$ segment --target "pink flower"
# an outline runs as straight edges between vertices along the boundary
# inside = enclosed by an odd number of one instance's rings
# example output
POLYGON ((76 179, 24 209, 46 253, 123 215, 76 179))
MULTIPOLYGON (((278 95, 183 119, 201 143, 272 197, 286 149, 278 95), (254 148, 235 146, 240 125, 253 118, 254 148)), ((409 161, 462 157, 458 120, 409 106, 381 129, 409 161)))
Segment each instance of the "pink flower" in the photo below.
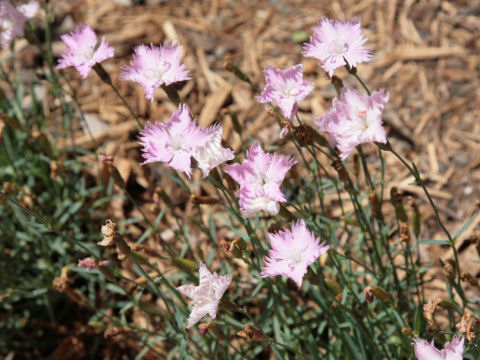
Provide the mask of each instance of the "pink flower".
POLYGON ((209 127, 206 131, 210 136, 210 140, 203 146, 194 152, 193 156, 197 162, 199 167, 202 171, 203 178, 207 177, 210 171, 217 166, 225 162, 234 158, 234 152, 230 149, 223 148, 221 145, 221 139, 223 131, 223 127, 217 124, 209 127))
POLYGON ((261 277, 266 277, 280 275, 288 277, 294 281, 300 289, 303 278, 307 271, 307 269, 319 256, 328 251, 329 246, 324 243, 320 243, 320 238, 315 238, 314 234, 308 229, 303 219, 292 224, 291 230, 280 231, 276 233, 267 233, 267 237, 272 247, 268 255, 265 259, 265 265, 261 273, 261 277))
POLYGON ((79 25, 73 32, 60 37, 67 47, 67 48, 62 54, 58 62, 57 68, 61 69, 72 66, 76 68, 79 72, 82 78, 86 78, 94 65, 114 56, 114 50, 105 39, 104 35, 98 43, 97 36, 89 24, 79 25))
POLYGON ((271 66, 267 66, 264 71, 266 79, 266 85, 261 95, 256 99, 261 103, 265 103, 272 102, 278 105, 287 120, 292 120, 297 111, 296 103, 302 101, 313 89, 313 83, 303 80, 303 65, 298 64, 285 70, 277 69, 271 66))
POLYGON ((38 9, 38 2, 35 1, 16 7, 11 4, 9 0, 0 0, 0 47, 5 50, 16 37, 23 37, 24 33, 24 25, 26 21, 34 16, 38 9))
POLYGON ((188 71, 184 64, 180 64, 180 60, 182 56, 182 45, 174 45, 171 43, 165 43, 157 47, 152 44, 149 47, 143 44, 138 46, 134 49, 133 59, 130 64, 123 67, 123 71, 120 75, 121 79, 127 80, 139 83, 144 89, 147 99, 153 101, 155 92, 157 88, 163 85, 168 85, 173 83, 190 79, 188 71))
POLYGON ((367 61, 371 58, 371 51, 362 45, 368 40, 363 37, 360 20, 356 19, 344 21, 336 21, 322 17, 318 24, 319 26, 313 28, 314 33, 310 38, 310 42, 304 45, 303 53, 305 56, 312 57, 319 59, 322 63, 321 67, 328 73, 331 78, 335 69, 347 64, 351 67, 356 67, 359 63, 367 61))
POLYGON ((177 288, 179 292, 193 300, 192 304, 193 308, 187 322, 187 329, 189 329, 193 326, 204 316, 208 314, 211 319, 215 319, 218 306, 221 299, 226 290, 229 286, 232 280, 232 275, 226 275, 220 276, 216 273, 210 273, 205 264, 200 261, 199 274, 199 286, 194 286, 193 284, 183 285, 177 288))
POLYGON ((279 206, 278 202, 285 202, 286 199, 280 188, 288 170, 296 163, 290 156, 286 156, 267 153, 263 151, 259 143, 255 142, 247 152, 246 158, 243 162, 225 166, 225 172, 231 176, 240 186, 239 201, 243 217, 248 217, 254 215, 261 210, 263 210, 273 215, 279 213, 279 206))
POLYGON ((197 126, 195 120, 191 120, 188 107, 185 105, 180 105, 177 110, 173 113, 171 119, 159 124, 147 123, 145 129, 140 132, 140 143, 143 147, 143 152, 142 156, 146 159, 143 164, 154 162, 166 162, 171 167, 176 170, 185 172, 190 179, 191 172, 191 156, 211 139, 212 135, 200 126, 197 126))
POLYGON ((374 91, 371 96, 363 95, 353 88, 343 88, 341 94, 340 99, 334 99, 332 108, 322 116, 314 121, 320 131, 324 131, 329 133, 329 141, 331 146, 336 146, 341 152, 340 156, 342 160, 347 158, 357 145, 367 142, 376 142, 385 143, 387 142, 385 130, 382 125, 382 113, 385 105, 389 98, 389 93, 382 89, 378 91, 374 91))
POLYGON ((446 342, 443 350, 438 350, 434 345, 434 340, 430 343, 423 339, 415 338, 413 343, 415 355, 418 360, 463 360, 464 342, 464 338, 460 337, 454 336, 451 342, 446 342))
MULTIPOLYGON (((78 267, 86 267, 86 271, 90 271, 96 267, 97 262, 95 259, 88 257, 87 258, 81 259, 78 262, 78 267)), ((107 266, 109 262, 108 260, 105 260, 98 262, 98 266, 107 266)))

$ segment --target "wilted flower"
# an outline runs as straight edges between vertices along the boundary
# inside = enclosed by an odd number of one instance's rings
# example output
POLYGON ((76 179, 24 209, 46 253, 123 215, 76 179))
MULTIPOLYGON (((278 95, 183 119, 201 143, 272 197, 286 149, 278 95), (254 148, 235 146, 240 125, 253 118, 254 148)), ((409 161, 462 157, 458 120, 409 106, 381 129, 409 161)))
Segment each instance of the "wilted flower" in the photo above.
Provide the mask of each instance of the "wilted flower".
POLYGON ((3 50, 8 47, 14 38, 24 36, 24 25, 26 21, 34 16, 38 9, 38 2, 35 1, 16 7, 11 4, 9 0, 0 0, 0 46, 3 50))
POLYGON ((415 355, 418 360, 463 360, 464 342, 464 338, 460 337, 454 336, 451 342, 446 342, 443 350, 438 350, 434 345, 434 340, 430 343, 423 339, 415 338, 413 343, 415 355))
POLYGON ((297 107, 296 103, 303 100, 313 89, 313 83, 303 80, 303 65, 298 64, 285 70, 276 69, 272 66, 268 66, 264 69, 266 80, 266 85, 261 95, 256 99, 261 103, 265 103, 272 102, 278 105, 286 119, 292 120, 297 111, 297 107))
POLYGON ((86 271, 90 271, 95 268, 96 265, 101 266, 107 266, 109 262, 108 260, 99 261, 95 259, 88 257, 87 258, 81 259, 78 262, 78 267, 86 267, 86 271))
POLYGON ((210 273, 205 264, 200 261, 199 272, 199 286, 194 286, 193 284, 183 285, 177 288, 179 292, 193 300, 192 302, 193 308, 187 322, 187 329, 189 329, 193 326, 204 316, 208 314, 211 319, 215 319, 218 306, 222 297, 232 280, 232 275, 226 275, 220 276, 216 273, 210 273))
POLYGON ((319 26, 313 28, 314 33, 310 38, 310 42, 304 45, 303 53, 305 56, 312 57, 319 59, 322 63, 321 67, 332 77, 335 69, 347 64, 351 67, 356 67, 359 63, 367 61, 371 58, 371 51, 363 45, 368 40, 363 37, 360 20, 356 19, 344 21, 336 21, 322 17, 318 24, 319 26))
POLYGON ((126 65, 123 67, 123 71, 120 75, 121 79, 127 80, 139 83, 143 88, 146 94, 146 98, 152 101, 154 100, 154 94, 157 88, 163 85, 169 85, 173 83, 190 79, 188 71, 184 64, 180 64, 180 60, 182 56, 182 45, 176 45, 168 42, 157 47, 152 44, 149 47, 143 44, 136 47, 134 50, 133 60, 130 62, 130 66, 126 65))
POLYGON ((140 133, 140 143, 143 147, 142 151, 145 152, 141 155, 145 158, 144 164, 158 161, 168 163, 169 166, 176 170, 185 172, 189 179, 191 174, 191 157, 194 153, 205 145, 212 137, 206 130, 197 125, 195 121, 190 118, 188 106, 184 105, 180 105, 177 110, 173 113, 171 118, 163 123, 147 123, 144 129, 140 133))
POLYGON ((329 141, 331 146, 335 146, 341 151, 340 158, 343 160, 347 158, 357 145, 367 142, 372 142, 387 143, 386 134, 385 130, 382 125, 382 113, 385 105, 389 98, 389 93, 382 89, 378 91, 374 91, 370 96, 364 95, 352 88, 343 88, 341 94, 340 99, 334 98, 332 108, 314 122, 321 131, 329 132, 329 141))
POLYGON ((285 202, 286 199, 280 188, 287 172, 296 162, 289 156, 265 153, 258 142, 255 142, 247 152, 246 158, 243 162, 225 166, 225 172, 231 176, 240 186, 239 197, 239 201, 243 217, 251 216, 262 210, 263 210, 275 216, 279 211, 279 206, 278 202, 285 202))
POLYGON ((209 173, 212 169, 228 160, 232 160, 235 156, 233 150, 221 147, 221 139, 223 131, 223 127, 221 125, 215 124, 206 129, 206 133, 210 135, 210 140, 203 146, 194 152, 193 156, 197 162, 199 167, 202 171, 203 178, 207 177, 209 173))
POLYGON ((315 238, 314 234, 308 229, 303 219, 292 224, 291 231, 289 229, 275 233, 267 233, 267 237, 272 247, 268 255, 265 259, 265 265, 261 273, 261 277, 275 276, 280 275, 288 277, 294 281, 300 289, 303 278, 307 271, 307 269, 319 256, 328 251, 329 247, 326 243, 320 243, 320 238, 315 238))
POLYGON ((57 69, 62 69, 67 67, 74 66, 79 72, 83 78, 86 78, 94 65, 114 56, 114 50, 105 39, 104 35, 98 43, 97 36, 90 25, 84 24, 77 27, 74 31, 69 34, 63 35, 60 37, 67 47, 58 61, 57 69))

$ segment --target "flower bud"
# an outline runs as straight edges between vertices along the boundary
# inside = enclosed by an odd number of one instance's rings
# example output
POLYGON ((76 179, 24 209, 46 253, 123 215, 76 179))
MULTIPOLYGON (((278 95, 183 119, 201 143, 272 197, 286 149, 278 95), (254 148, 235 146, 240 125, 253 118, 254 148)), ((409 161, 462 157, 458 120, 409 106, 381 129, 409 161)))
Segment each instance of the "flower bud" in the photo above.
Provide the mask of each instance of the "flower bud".
POLYGON ((216 323, 212 321, 209 322, 200 324, 198 327, 199 331, 202 335, 206 334, 209 330, 214 335, 220 340, 225 340, 225 337, 218 327, 216 323))
POLYGON ((190 197, 191 204, 192 203, 196 205, 205 204, 206 204, 210 205, 219 203, 219 200, 208 196, 204 196, 192 194, 190 197))
POLYGON ((338 77, 334 75, 331 79, 331 82, 334 86, 337 93, 337 96, 340 97, 341 95, 341 91, 344 86, 343 81, 338 77))
POLYGON ((450 279, 454 279, 454 278, 456 274, 456 264, 454 260, 452 259, 447 259, 443 267, 443 273, 450 279))
POLYGON ((342 288, 340 284, 333 280, 329 280, 327 279, 326 278, 325 283, 330 290, 335 294, 337 295, 342 292, 342 288))
POLYGON ((440 299, 438 306, 442 307, 443 308, 448 310, 452 310, 456 308, 456 304, 452 301, 448 299, 440 299))
POLYGON ((367 302, 372 303, 374 299, 374 297, 378 299, 383 302, 386 302, 390 300, 390 298, 388 294, 381 288, 375 285, 371 285, 364 289, 364 292, 365 298, 367 302))
POLYGON ((294 132, 295 136, 298 140, 298 141, 301 146, 305 146, 310 144, 315 143, 323 147, 328 147, 328 142, 326 138, 320 134, 312 127, 306 124, 302 124, 294 128, 294 132))
POLYGON ((413 231, 416 237, 418 238, 420 234, 421 230, 421 217, 420 212, 417 205, 416 204, 414 199, 413 198, 410 200, 410 204, 412 208, 413 212, 412 221, 412 225, 413 231))
POLYGON ((174 257, 173 259, 172 257, 172 262, 179 267, 179 268, 188 272, 196 271, 199 267, 197 263, 193 261, 179 257, 174 257))
POLYGON ((373 216, 377 218, 377 219, 381 219, 383 218, 383 214, 382 214, 380 202, 378 196, 375 191, 369 191, 368 198, 373 216))
POLYGON ((337 172, 340 179, 344 184, 349 184, 349 179, 348 174, 341 160, 337 159, 332 162, 332 165, 337 172))

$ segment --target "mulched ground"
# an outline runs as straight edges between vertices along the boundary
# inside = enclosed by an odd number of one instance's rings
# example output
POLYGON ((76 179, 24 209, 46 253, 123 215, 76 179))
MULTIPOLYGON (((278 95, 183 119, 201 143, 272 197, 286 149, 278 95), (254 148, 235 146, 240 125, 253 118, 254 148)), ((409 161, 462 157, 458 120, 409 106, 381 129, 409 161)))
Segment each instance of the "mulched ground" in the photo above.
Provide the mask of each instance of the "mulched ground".
MULTIPOLYGON (((224 69, 225 61, 232 61, 250 76, 253 82, 263 89, 264 82, 263 68, 267 65, 284 68, 299 63, 303 64, 306 78, 315 83, 316 90, 300 106, 300 117, 310 124, 330 107, 335 91, 327 76, 314 59, 301 57, 301 44, 322 16, 338 19, 360 16, 368 45, 374 52, 373 61, 359 66, 358 73, 371 89, 387 88, 391 95, 384 117, 389 139, 396 149, 417 165, 449 230, 455 234, 477 209, 480 196, 480 78, 480 0, 439 1, 375 1, 228 1, 224 0, 186 1, 79 0, 75 1, 50 1, 55 10, 53 53, 58 56, 63 48, 58 36, 72 30, 77 24, 88 23, 115 48, 115 58, 104 63, 119 89, 140 117, 146 120, 164 120, 175 108, 161 91, 157 92, 155 101, 151 103, 145 99, 142 88, 138 84, 117 80, 122 65, 129 63, 133 46, 142 43, 160 43, 168 39, 184 45, 184 60, 192 76, 179 93, 197 116, 199 123, 206 126, 219 121, 224 127, 224 141, 236 151, 250 135, 266 145, 280 145, 283 153, 295 152, 290 145, 279 139, 279 128, 275 121, 256 100, 253 90, 224 69), (229 114, 236 112, 245 132, 240 136, 235 132, 229 114)), ((74 87, 97 141, 106 152, 114 157, 114 163, 131 188, 142 189, 138 193, 145 205, 151 205, 157 176, 150 167, 139 167, 139 148, 136 142, 137 125, 110 89, 93 72, 83 81, 73 68, 64 71, 74 87)), ((390 154, 386 154, 388 187, 395 186, 417 202, 422 218, 422 239, 445 239, 422 190, 411 184, 412 180, 405 168, 390 154)), ((458 242, 461 266, 480 278, 480 264, 472 261, 479 258, 472 240, 476 231, 480 231, 480 216, 464 231, 458 242)), ((448 247, 422 245, 420 249, 425 261, 436 261, 430 275, 436 278, 431 287, 431 295, 443 296, 445 287, 439 259, 447 259, 452 255, 448 247)), ((79 123, 76 144, 93 150, 94 143, 79 123)), ((134 209, 130 213, 120 204, 112 204, 112 217, 135 216, 134 209)), ((375 146, 366 146, 372 168, 378 169, 375 146)), ((343 68, 335 73, 347 84, 358 86, 343 68)), ((28 54, 29 48, 25 42, 18 42, 16 48, 20 54, 28 54)), ((394 212, 386 192, 384 211, 394 212)), ((331 213, 339 215, 336 203, 331 201, 331 213)), ((479 297, 478 291, 469 288, 467 296, 479 297)), ((200 181, 200 173, 196 171, 192 182, 200 181)), ((173 194, 173 185, 165 184, 165 189, 173 194)), ((66 140, 59 140, 58 146, 70 145, 66 140)), ((31 66, 26 55, 23 66, 31 66)), ((208 185, 201 190, 208 194, 208 185)), ((178 198, 179 203, 185 202, 186 198, 178 198)), ((190 204, 183 210, 188 213, 190 204)))

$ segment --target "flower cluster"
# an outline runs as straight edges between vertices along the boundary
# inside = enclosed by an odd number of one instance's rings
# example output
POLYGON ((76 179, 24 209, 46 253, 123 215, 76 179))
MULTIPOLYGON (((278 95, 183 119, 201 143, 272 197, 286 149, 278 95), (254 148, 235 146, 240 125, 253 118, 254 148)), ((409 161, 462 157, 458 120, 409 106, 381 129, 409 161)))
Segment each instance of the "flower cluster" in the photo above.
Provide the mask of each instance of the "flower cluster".
POLYGON ((174 45, 171 43, 166 43, 157 47, 152 44, 150 46, 142 45, 137 46, 134 50, 133 59, 129 65, 125 65, 121 74, 121 79, 139 83, 143 88, 146 94, 146 98, 152 101, 154 100, 154 94, 157 88, 163 85, 169 85, 173 83, 190 79, 188 71, 184 64, 180 63, 183 47, 180 45, 174 45))
POLYGON ((33 17, 38 10, 39 4, 35 1, 16 7, 11 4, 9 0, 0 0, 0 47, 5 50, 16 37, 22 37, 24 34, 24 25, 27 20, 33 17))
POLYGON ((389 98, 389 94, 385 90, 375 91, 370 96, 361 94, 356 90, 352 88, 343 88, 341 94, 340 99, 333 99, 333 108, 316 120, 315 124, 318 126, 319 130, 329 133, 329 142, 332 147, 337 147, 341 152, 340 156, 342 160, 347 158, 357 145, 367 142, 372 142, 387 143, 386 134, 385 130, 382 125, 382 113, 385 105, 389 98))
POLYGON ((72 33, 60 36, 67 48, 62 54, 58 62, 57 68, 61 69, 72 66, 76 68, 83 78, 86 78, 94 65, 114 56, 114 49, 106 42, 104 37, 102 37, 99 43, 97 37, 91 26, 85 24, 77 27, 72 33))
POLYGON ((367 39, 363 38, 360 20, 358 19, 343 21, 336 21, 324 18, 319 21, 318 27, 313 28, 314 34, 310 37, 310 42, 305 44, 303 51, 304 56, 313 57, 319 59, 322 63, 321 67, 332 77, 335 69, 348 64, 351 68, 356 67, 359 63, 367 61, 371 58, 371 53, 369 49, 363 46, 367 39))
POLYGON ((226 275, 220 276, 216 273, 212 273, 209 271, 204 263, 200 262, 199 271, 199 285, 195 286, 191 284, 183 285, 177 288, 179 292, 193 300, 193 309, 187 321, 187 329, 189 329, 193 326, 204 316, 208 314, 211 319, 215 319, 218 306, 223 295, 232 281, 232 275, 226 275))
POLYGON ((296 162, 289 156, 266 153, 263 151, 259 143, 255 142, 247 153, 246 158, 243 162, 225 166, 225 172, 231 176, 240 186, 239 197, 239 201, 243 217, 249 217, 262 210, 274 215, 278 214, 279 210, 279 202, 286 202, 285 196, 281 191, 280 186, 284 179, 288 171, 296 162))
POLYGON ((188 107, 185 105, 180 105, 178 109, 172 114, 171 118, 163 123, 147 123, 144 129, 140 133, 140 143, 143 147, 143 156, 145 160, 143 164, 154 162, 164 162, 174 169, 185 173, 190 179, 191 173, 191 156, 197 160, 205 178, 211 169, 225 161, 233 159, 234 153, 229 149, 224 149, 221 145, 221 135, 223 130, 221 126, 215 125, 207 129, 197 125, 195 121, 191 119, 188 107))
POLYGON ((463 360, 464 342, 464 338, 460 337, 454 336, 451 342, 446 342, 443 350, 437 349, 434 345, 434 340, 430 343, 423 339, 415 338, 413 343, 415 355, 418 360, 463 360))
POLYGON ((268 257, 265 258, 265 265, 261 273, 261 277, 275 276, 280 275, 288 277, 294 281, 300 289, 303 278, 307 271, 307 269, 317 258, 328 250, 329 246, 324 243, 320 243, 320 238, 315 238, 314 234, 308 229, 303 219, 292 224, 291 230, 280 231, 276 233, 267 233, 267 237, 270 243, 272 248, 269 252, 268 257))

